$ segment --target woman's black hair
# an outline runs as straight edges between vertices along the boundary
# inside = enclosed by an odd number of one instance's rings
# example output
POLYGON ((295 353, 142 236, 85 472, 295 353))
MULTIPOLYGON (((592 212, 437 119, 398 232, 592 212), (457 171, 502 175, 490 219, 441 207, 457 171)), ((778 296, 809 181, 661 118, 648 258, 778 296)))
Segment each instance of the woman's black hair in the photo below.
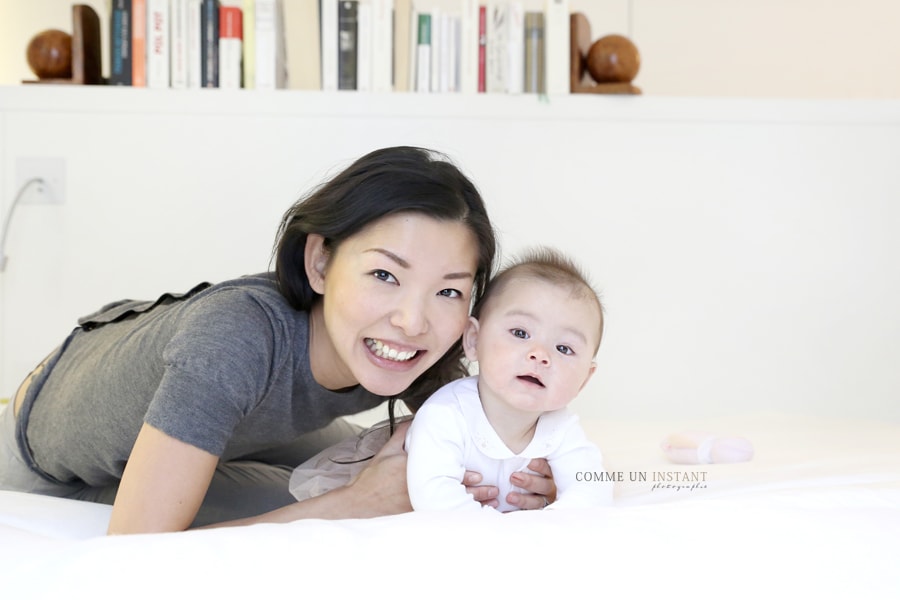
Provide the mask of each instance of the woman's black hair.
MULTIPOLYGON (((308 311, 320 297, 310 286, 304 264, 306 242, 309 234, 323 235, 325 248, 333 253, 342 241, 385 216, 405 212, 419 213, 440 220, 459 222, 468 226, 478 242, 478 261, 473 292, 473 303, 481 297, 493 271, 497 246, 496 237, 481 196, 473 183, 443 154, 420 147, 400 146, 376 150, 362 157, 289 208, 281 222, 274 251, 276 277, 280 291, 295 309, 308 311)), ((461 341, 457 341, 448 352, 398 396, 414 410, 441 385, 468 373, 462 361, 463 355, 461 341)))

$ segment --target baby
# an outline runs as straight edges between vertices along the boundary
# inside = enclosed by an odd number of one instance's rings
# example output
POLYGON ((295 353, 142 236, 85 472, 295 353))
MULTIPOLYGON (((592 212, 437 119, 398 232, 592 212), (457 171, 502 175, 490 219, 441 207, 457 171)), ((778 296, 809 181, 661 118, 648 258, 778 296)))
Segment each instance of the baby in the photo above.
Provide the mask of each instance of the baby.
POLYGON ((612 483, 583 480, 582 474, 603 471, 600 450, 585 437, 576 417, 566 409, 597 369, 594 360, 602 337, 603 311, 599 298, 579 269, 559 252, 539 248, 500 272, 491 282, 478 305, 462 338, 467 359, 478 364, 478 375, 449 383, 429 398, 418 411, 406 436, 408 489, 414 510, 475 509, 483 508, 461 483, 466 470, 482 474, 482 484, 499 487, 499 512, 515 510, 505 499, 510 492, 525 492, 510 485, 510 474, 526 470, 530 459, 544 457, 549 462, 557 488, 557 499, 548 508, 598 506, 612 503, 612 483))

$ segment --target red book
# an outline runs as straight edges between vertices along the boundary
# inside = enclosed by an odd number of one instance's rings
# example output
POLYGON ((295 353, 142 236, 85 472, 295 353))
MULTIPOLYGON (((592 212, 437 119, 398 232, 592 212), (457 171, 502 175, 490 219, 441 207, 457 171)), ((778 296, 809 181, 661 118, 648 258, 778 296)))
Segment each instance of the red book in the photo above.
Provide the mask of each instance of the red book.
POLYGON ((237 89, 241 87, 242 81, 241 61, 242 57, 242 8, 233 6, 220 6, 219 11, 219 88, 237 89))
POLYGON ((483 94, 486 90, 486 41, 487 13, 485 5, 480 5, 479 10, 478 50, 478 92, 483 94))

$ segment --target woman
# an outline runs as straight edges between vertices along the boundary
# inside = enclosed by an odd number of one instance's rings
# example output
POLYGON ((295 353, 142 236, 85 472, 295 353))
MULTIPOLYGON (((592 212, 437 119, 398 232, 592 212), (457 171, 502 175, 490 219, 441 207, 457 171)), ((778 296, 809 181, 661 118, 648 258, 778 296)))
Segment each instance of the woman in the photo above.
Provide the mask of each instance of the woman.
MULTIPOLYGON (((276 272, 196 287, 185 295, 166 294, 155 302, 121 301, 79 321, 79 327, 23 383, 5 417, 0 448, 0 488, 113 503, 109 533, 173 531, 206 524, 292 521, 301 518, 347 518, 393 514, 410 510, 406 487, 402 427, 352 484, 304 502, 294 502, 287 484, 293 466, 350 431, 334 419, 380 405, 385 399, 399 397, 414 408, 443 383, 462 374, 460 339, 472 301, 480 297, 493 266, 496 240, 481 198, 473 184, 448 161, 422 148, 399 147, 377 150, 361 158, 286 212, 275 248, 276 272)), ((512 499, 526 508, 540 507, 553 492, 552 479, 534 475, 524 487, 535 494, 512 499)), ((495 502, 496 488, 472 488, 479 500, 495 502)), ((549 476, 545 463, 535 469, 549 476)), ((466 483, 478 484, 476 473, 466 483)))

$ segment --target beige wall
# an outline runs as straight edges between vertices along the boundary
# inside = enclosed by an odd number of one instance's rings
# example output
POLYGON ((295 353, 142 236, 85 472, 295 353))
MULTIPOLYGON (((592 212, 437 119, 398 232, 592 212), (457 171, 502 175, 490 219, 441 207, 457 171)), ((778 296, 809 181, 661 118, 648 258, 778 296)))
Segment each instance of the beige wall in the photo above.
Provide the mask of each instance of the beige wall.
MULTIPOLYGON (((732 96, 802 98, 900 98, 900 1, 885 0, 570 0, 570 8, 588 14, 596 38, 610 32, 630 34, 642 53, 643 65, 636 82, 646 94, 684 96, 732 96)), ((71 31, 70 2, 58 0, 0 0, 0 85, 14 84, 32 77, 24 58, 26 45, 34 34, 49 27, 71 31)), ((106 32, 106 1, 85 1, 99 12, 106 32)), ((528 5, 542 0, 525 0, 528 5)))

